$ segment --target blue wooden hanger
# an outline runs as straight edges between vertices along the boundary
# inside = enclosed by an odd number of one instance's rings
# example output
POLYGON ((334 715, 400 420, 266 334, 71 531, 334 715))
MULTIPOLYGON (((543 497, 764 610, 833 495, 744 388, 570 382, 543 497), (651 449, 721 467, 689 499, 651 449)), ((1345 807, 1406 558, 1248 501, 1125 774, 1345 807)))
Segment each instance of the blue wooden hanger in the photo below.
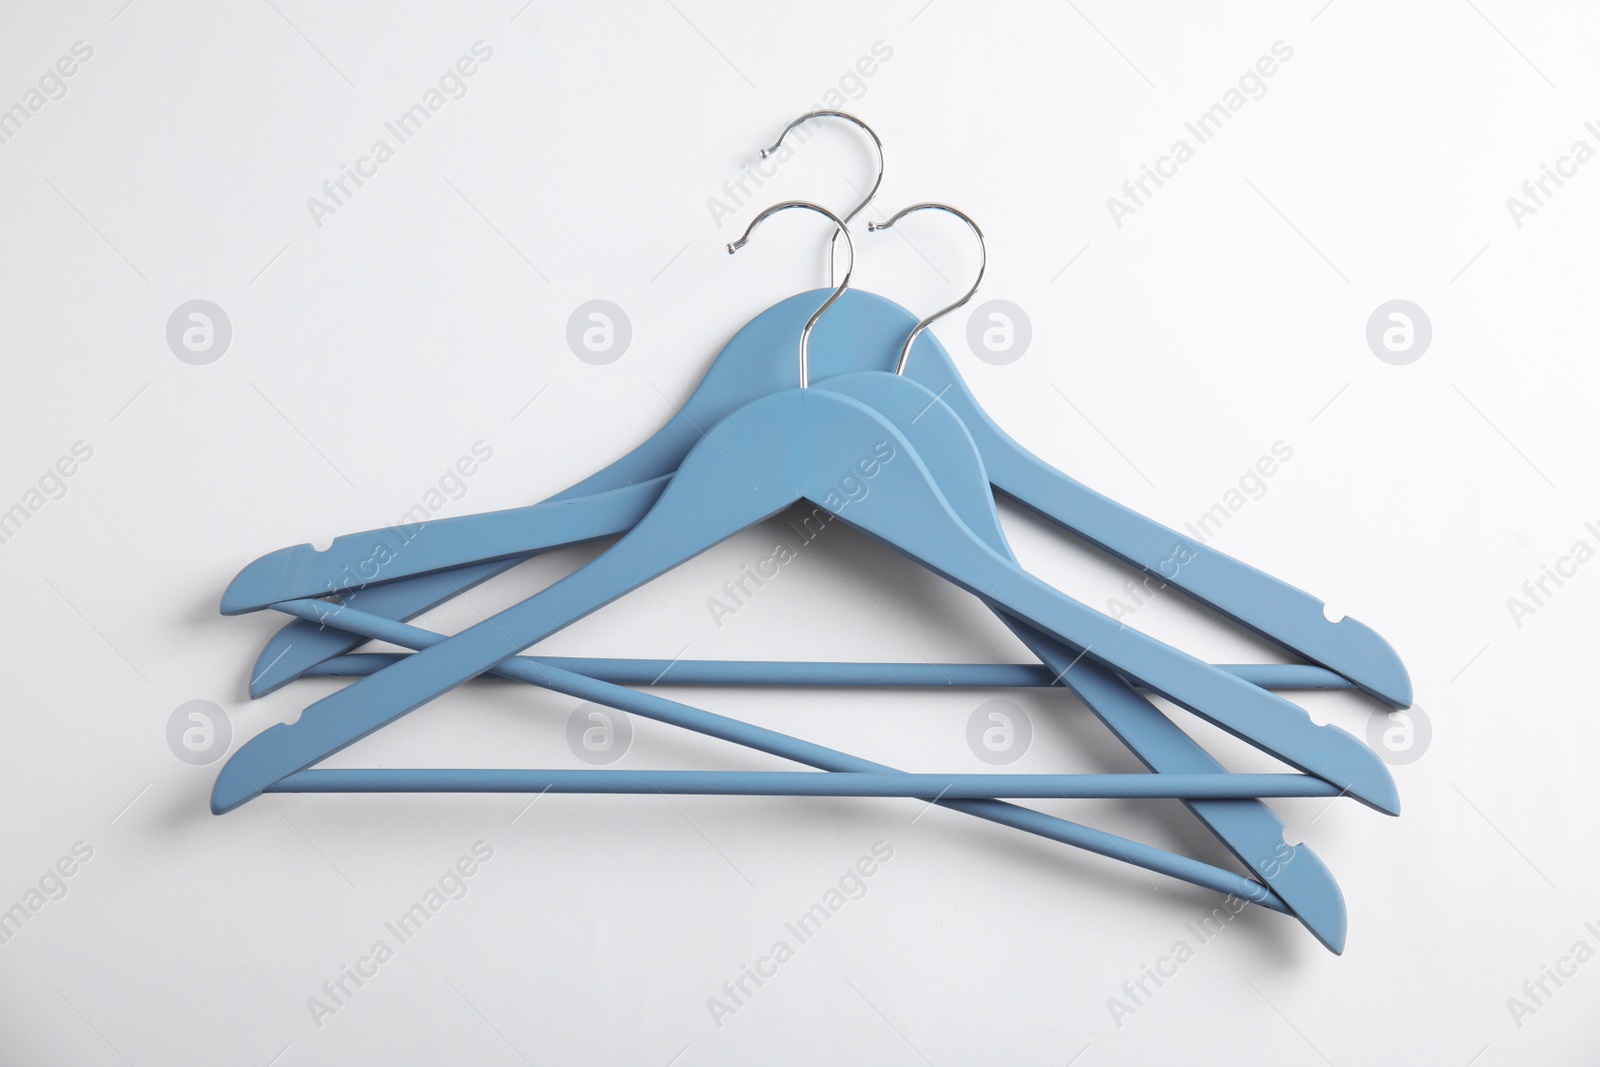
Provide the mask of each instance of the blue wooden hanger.
MULTIPOLYGON (((275 554, 257 563, 255 575, 243 575, 230 594, 248 591, 250 578, 262 582, 262 588, 249 595, 260 595, 271 588, 274 580, 287 584, 311 582, 310 591, 287 595, 294 596, 310 596, 321 595, 338 588, 360 589, 346 594, 341 599, 352 604, 357 596, 361 599, 361 607, 380 616, 407 618, 467 587, 513 565, 529 552, 558 544, 605 536, 626 529, 653 504, 667 480, 664 475, 646 480, 648 484, 622 487, 631 491, 617 493, 599 492, 582 501, 579 507, 544 508, 544 514, 537 514, 540 508, 518 509, 504 517, 522 525, 524 539, 518 544, 511 523, 502 524, 500 529, 473 528, 473 524, 482 522, 485 517, 431 523, 425 528, 403 528, 393 531, 374 531, 378 536, 399 534, 407 557, 404 566, 396 568, 391 553, 373 551, 382 545, 370 534, 347 538, 323 559, 313 561, 308 568, 302 558, 299 569, 284 564, 297 562, 287 557, 303 550, 289 550, 289 554, 275 554), (434 550, 429 547, 431 540, 448 534, 445 539, 456 538, 469 549, 434 550), (329 580, 325 575, 329 564, 336 560, 340 547, 350 548, 350 555, 338 566, 342 573, 329 580), (493 560, 453 573, 443 573, 441 568, 449 568, 465 560, 493 560), (407 567, 428 577, 406 579, 407 567), (531 523, 534 530, 531 548, 529 542, 529 514, 534 514, 531 523), (466 528, 459 530, 448 529, 448 523, 459 522, 466 528), (451 552, 471 551, 467 556, 452 556, 451 552), (414 543, 417 535, 422 530, 420 542, 414 543), (275 566, 278 572, 276 576, 269 574, 275 566), (377 573, 371 573, 376 561, 377 573)), ((1058 789, 1060 795, 1179 795, 1176 790, 1192 788, 1186 783, 1190 779, 1202 778, 1207 773, 1217 777, 1221 769, 1201 748, 1175 727, 1132 689, 1127 680, 1095 666, 1065 645, 1054 642, 1052 638, 1034 631, 1032 641, 1027 634, 1032 628, 1010 619, 1012 626, 1037 654, 1041 645, 1047 648, 1053 644, 1058 658, 1058 669, 1030 667, 1023 665, 941 665, 937 672, 921 672, 928 677, 921 677, 916 669, 920 665, 902 664, 837 664, 683 663, 666 664, 647 661, 622 661, 589 659, 556 661, 537 657, 527 657, 532 661, 549 666, 563 665, 559 669, 579 668, 587 672, 622 681, 675 682, 685 684, 738 684, 743 681, 756 680, 764 683, 839 684, 858 685, 947 684, 1037 684, 1062 683, 1064 675, 1071 675, 1066 680, 1084 699, 1130 746, 1149 767, 1162 771, 1161 760, 1153 758, 1151 754, 1163 748, 1158 735, 1144 737, 1143 751, 1137 742, 1138 730, 1131 737, 1126 723, 1119 728, 1114 714, 1107 714, 1102 707, 1116 707, 1119 701, 1126 701, 1131 708, 1142 707, 1149 717, 1149 722, 1165 726, 1177 740, 1178 754, 1176 760, 1168 752, 1163 785, 1155 785, 1142 782, 1115 786, 1106 781, 1094 782, 1107 776, 1038 776, 1038 784, 1013 783, 1010 788, 1046 789, 1046 779, 1057 784, 1047 787, 1058 789), (1182 765, 1184 755, 1200 757, 1198 765, 1191 761, 1190 766, 1196 769, 1188 773, 1177 770, 1175 765, 1182 765), (1096 670, 1100 675, 1101 689, 1097 691, 1094 685, 1096 670), (1081 790, 1105 789, 1109 792, 1095 794, 1081 790), (1076 663, 1076 670, 1066 670, 1076 663), (1186 745, 1187 753, 1181 751, 1186 745)), ((252 694, 256 695, 303 673, 365 675, 380 665, 387 665, 394 657, 368 655, 329 660, 364 640, 361 636, 352 637, 321 625, 327 622, 339 627, 340 622, 329 616, 329 606, 307 601, 297 605, 283 605, 284 609, 309 621, 298 622, 285 629, 266 651, 257 665, 262 668, 252 682, 252 694)), ((1287 847, 1282 844, 1282 824, 1262 805, 1242 798, 1247 796, 1245 779, 1260 776, 1225 776, 1239 780, 1225 786, 1215 785, 1208 789, 1182 793, 1193 809, 1205 819, 1202 809, 1209 804, 1216 812, 1217 818, 1206 820, 1237 855, 1255 868, 1259 866, 1263 871, 1280 868, 1301 870, 1313 875, 1312 867, 1321 868, 1320 862, 1302 847, 1293 864, 1282 864, 1282 857, 1287 847), (1267 863, 1252 863, 1251 855, 1272 857, 1267 863), (1239 819, 1246 812, 1259 813, 1264 819, 1239 819), (1265 845, 1274 840, 1277 844, 1269 850, 1265 845), (1310 861, 1304 864, 1298 861, 1303 858, 1310 861)), ((642 780, 629 785, 610 780, 605 787, 608 791, 620 791, 631 788, 732 790, 742 792, 751 792, 767 789, 777 790, 781 795, 902 795, 892 791, 911 789, 911 784, 903 781, 896 785, 876 783, 869 786, 861 783, 821 785, 751 781, 739 786, 729 784, 713 785, 697 772, 663 772, 670 776, 654 785, 646 785, 642 780), (854 789, 869 790, 861 793, 847 792, 854 789)), ((1028 461, 1012 479, 1014 485, 1028 485, 1031 476, 1043 471, 1086 493, 1090 492, 1049 468, 1023 451, 1000 431, 983 415, 960 382, 947 356, 930 335, 922 338, 923 346, 917 349, 920 361, 924 355, 923 348, 932 348, 937 361, 952 379, 939 390, 950 400, 953 386, 957 401, 963 399, 979 416, 979 421, 990 430, 990 447, 1010 448, 1013 453, 1028 461)), ((1226 673, 1251 680, 1261 685, 1285 687, 1334 687, 1349 684, 1343 679, 1315 666, 1284 665, 1241 665, 1230 668, 1220 668, 1226 673)), ((1330 908, 1307 888, 1297 892, 1303 906, 1277 909, 1301 912, 1301 918, 1331 947, 1337 951, 1343 940, 1343 908, 1330 877, 1325 884, 1332 889, 1331 899, 1335 907, 1330 908), (1336 921, 1332 916, 1337 911, 1336 921)), ((827 337, 827 328, 840 320, 840 313, 867 298, 864 308, 866 325, 891 324, 902 326, 912 318, 908 313, 884 300, 867 294, 848 292, 831 314, 818 336, 827 337)), ((360 790, 394 788, 394 783, 381 784, 382 772, 376 780, 362 772, 348 772, 356 776, 356 781, 325 777, 329 775, 341 775, 347 772, 326 772, 316 771, 293 776, 274 785, 273 790, 286 790, 291 788, 342 789, 360 790)), ((1409 685, 1392 652, 1388 650, 1388 663, 1380 655, 1370 677, 1357 680, 1357 684, 1378 695, 1404 693, 1404 700, 1409 700, 1409 685), (1400 678, 1401 686, 1393 684, 1396 677, 1400 678), (1380 676, 1384 679, 1382 683, 1375 682, 1380 676), (1384 691, 1377 691, 1380 683, 1384 691)), ((474 790, 496 788, 470 776, 477 772, 460 772, 469 777, 463 778, 455 772, 403 772, 431 775, 429 783, 416 788, 466 788, 474 790)), ((885 353, 891 350, 887 344, 861 345, 859 337, 851 337, 842 350, 845 357, 843 369, 847 372, 852 364, 863 366, 881 365, 876 357, 861 358, 870 348, 885 353)), ((952 796, 974 796, 982 788, 977 781, 986 776, 942 776, 938 780, 954 792, 952 796)), ((805 294, 785 302, 794 312, 782 328, 792 336, 799 317, 825 293, 805 294)), ((573 778, 590 772, 547 772, 557 777, 535 788, 584 789, 581 778, 573 778)), ((919 333, 935 315, 917 324, 907 335, 899 354, 899 370, 904 371, 919 333)), ((1363 632, 1384 651, 1389 649, 1377 636, 1348 620, 1342 625, 1345 637, 1351 639, 1352 647, 1359 645, 1363 632)), ((502 777, 496 780, 510 786, 511 780, 520 781, 525 787, 544 780, 536 776, 546 772, 491 772, 502 777)), ((1289 783, 1270 785, 1264 783, 1259 787, 1268 792, 1255 795, 1303 795, 1304 786, 1289 783)), ((272 603, 278 596, 266 595, 256 604, 248 604, 248 598, 233 597, 229 606, 237 610, 249 610, 272 603)), ((926 459, 930 456, 927 442, 907 430, 904 422, 891 419, 926 459)), ((563 497, 573 497, 575 503, 580 490, 618 469, 618 464, 568 491, 563 497)), ((1229 565, 1245 572, 1246 581, 1252 573, 1269 585, 1277 585, 1274 581, 1226 558, 1218 556, 1224 568, 1229 565)), ((1282 586, 1292 597, 1280 602, 1285 603, 1297 596, 1307 605, 1316 605, 1317 622, 1327 623, 1321 616, 1320 604, 1288 587, 1282 586)), ((741 354, 734 351, 735 346, 731 343, 712 369, 735 363, 741 354)), ((910 211, 928 207, 937 207, 960 214, 942 205, 919 205, 901 213, 883 227, 868 227, 872 229, 887 228, 910 211)), ((970 512, 962 507, 956 511, 975 529, 982 531, 983 523, 974 521, 970 512)), ((674 427, 670 426, 629 457, 634 458, 651 445, 659 443, 665 433, 674 427)), ((1291 621, 1290 626, 1305 646, 1315 644, 1300 627, 1294 627, 1291 621)), ((334 609, 334 615, 354 619, 363 613, 344 609, 334 609)), ((783 304, 758 317, 757 324, 785 309, 783 304)), ((744 359, 751 360, 764 348, 770 352, 770 347, 761 344, 754 352, 741 353, 744 359)), ((1315 654, 1296 648, 1310 658, 1328 659, 1320 646, 1315 654)), ((705 390, 703 386, 683 411, 685 416, 696 399, 701 399, 705 390)), ((872 135, 879 152, 880 163, 878 181, 882 182, 881 143, 872 135)), ((1009 555, 1000 536, 998 544, 990 544, 1003 554, 1009 555)), ((808 326, 815 323, 824 306, 812 312, 808 326)), ((1122 718, 1137 720, 1137 711, 1125 711, 1122 718)), ((1001 478, 990 476, 998 488, 1007 489, 1001 478)), ((1023 502, 1038 507, 1023 493, 1015 493, 1023 502)), ((945 490, 949 482, 942 477, 938 479, 939 490, 945 490)), ((867 404, 884 414, 882 396, 877 405, 867 404)), ((806 116, 786 128, 785 134, 801 122, 813 116, 806 116)), ((989 499, 988 510, 992 516, 992 499, 985 490, 983 496, 989 499)), ((1137 559, 1117 549, 1112 549, 1126 559, 1137 559)), ((1222 605, 1228 614, 1242 615, 1226 605, 1222 605)), ((829 349, 824 347, 824 366, 830 358, 829 349)), ((855 214, 865 206, 865 200, 850 213, 855 214)), ((930 462, 929 473, 941 473, 930 462)), ((1058 515, 1050 515, 1048 503, 1043 510, 1051 517, 1059 519, 1058 515)), ((1041 654, 1047 665, 1051 663, 1050 656, 1041 654)), ((1135 516, 1146 524, 1160 530, 1154 524, 1135 516)), ((366 636, 380 636, 369 628, 366 636)), ((869 393, 880 385, 865 386, 869 393)), ((960 306, 970 293, 951 307, 960 306)), ((1385 698, 1395 702, 1398 698, 1391 695, 1385 698)), ((839 389, 841 393, 849 394, 851 389, 839 389)), ((1271 623, 1271 616, 1263 612, 1263 616, 1271 623)), ((834 233, 835 242, 843 230, 834 233)), ((1179 536, 1165 530, 1171 538, 1179 536)), ((850 119, 841 113, 829 113, 850 119)), ((926 403, 926 398, 919 398, 919 403, 926 403)), ((777 778, 794 777, 777 774, 777 778)), ((668 464, 665 469, 670 472, 672 464, 668 464)), ((1284 642, 1294 648, 1293 641, 1284 642)), ((687 439, 687 435, 680 432, 680 437, 687 439)), ((1118 507, 1105 501, 1112 509, 1118 507)), ((1299 776, 1279 776, 1293 779, 1299 776)), ((1274 886, 1282 892, 1284 886, 1274 886)), ((867 378, 882 377, 868 374, 867 378)), ((993 528, 998 536, 998 525, 993 528)))
MULTIPOLYGON (((1216 774, 1224 769, 1123 681, 1013 619, 1011 626, 1051 667, 976 665, 724 663, 533 658, 538 662, 628 684, 658 684, 1047 685, 1067 682, 1147 766, 1173 781, 1189 779, 1182 771, 1216 774)), ((1250 869, 1261 871, 1297 916, 1328 946, 1338 952, 1344 940, 1345 914, 1338 888, 1322 863, 1304 846, 1292 849, 1283 842, 1281 821, 1261 804, 1235 799, 1230 803, 1206 803, 1207 798, 1190 797, 1192 809, 1250 869)), ((866 399, 894 421, 936 473, 947 464, 957 464, 973 445, 962 429, 963 449, 933 462, 934 439, 916 429, 927 414, 931 395, 923 389, 885 392, 882 373, 829 378, 821 385, 866 399), (899 420, 885 400, 902 399, 899 420)), ((467 774, 402 779, 428 789, 445 789, 456 783, 470 789, 490 789, 516 782, 539 789, 552 780, 561 788, 581 789, 584 772, 555 772, 559 777, 547 780, 542 772, 495 772, 492 787, 467 774)), ((1254 678, 1258 684, 1344 684, 1329 671, 1292 665, 1243 665, 1229 670, 1254 678)), ((1008 553, 986 488, 956 509, 994 548, 1008 553)), ((395 789, 394 779, 359 775, 351 782, 318 772, 310 779, 298 774, 284 781, 304 783, 307 788, 395 789)), ((394 656, 368 655, 338 659, 311 673, 365 675, 394 656)), ((983 277, 982 268, 964 297, 920 321, 904 340, 899 371, 903 369, 917 335, 938 317, 968 302, 983 277)), ((667 779, 648 779, 664 788, 735 788, 725 782, 712 787, 704 775, 670 773, 667 779)), ((912 212, 934 208, 956 215, 971 228, 983 247, 982 233, 967 216, 946 205, 924 204, 905 209, 875 230, 887 229, 912 212)), ((940 778, 953 790, 977 789, 976 779, 940 778)), ((981 465, 956 484, 984 485, 981 465)), ((609 792, 625 788, 613 778, 593 782, 609 792)), ((742 789, 781 788, 742 779, 742 789)), ((317 617, 339 624, 323 607, 317 617)), ((834 792, 856 786, 815 786, 834 792)))
MULTIPOLYGON (((820 380, 837 373, 892 367, 896 351, 905 365, 914 339, 916 355, 906 372, 944 398, 973 433, 996 487, 1049 519, 1194 596, 1284 647, 1340 673, 1371 695, 1396 707, 1410 706, 1411 686, 1403 666, 1384 639, 1354 619, 1328 622, 1319 600, 1109 500, 1033 457, 989 420, 961 380, 948 354, 930 333, 911 333, 915 316, 879 296, 853 290, 846 292, 817 330, 812 352, 820 380), (1186 546, 1188 560, 1175 576, 1160 571, 1178 543, 1186 546)), ((363 609, 393 618, 410 618, 511 567, 531 552, 580 538, 530 539, 515 553, 517 529, 551 529, 545 518, 529 518, 535 507, 354 535, 319 553, 306 544, 270 554, 245 569, 224 595, 224 613, 258 610, 275 602, 363 586, 363 609), (407 547, 375 568, 374 548, 381 544, 407 547), (489 543, 509 554, 484 563, 489 543), (431 574, 452 559, 459 569, 431 574), (456 550, 457 539, 473 548, 456 550)), ((758 316, 727 345, 681 411, 660 432, 612 465, 552 498, 552 503, 652 481, 657 492, 705 427, 757 396, 796 384, 793 368, 764 357, 783 336, 792 338, 826 292, 794 295, 758 316)), ((252 673, 251 694, 260 696, 359 644, 361 639, 302 621, 290 624, 269 642, 252 673)), ((866 128, 878 149, 879 169, 873 192, 882 180, 882 144, 863 123, 843 113, 829 112, 866 128)), ((648 508, 644 489, 629 506, 648 508)), ((846 218, 862 210, 871 192, 846 218)))
MULTIPOLYGON (((1239 799, 1252 795, 1329 795, 1329 784, 1300 776, 1039 775, 1001 782, 993 775, 905 775, 884 773, 879 766, 749 725, 575 675, 548 661, 517 660, 497 672, 818 766, 834 768, 837 773, 823 776, 762 772, 605 772, 520 770, 444 771, 430 769, 305 771, 274 782, 270 791, 525 791, 680 792, 791 795, 916 796, 1262 903, 1273 910, 1288 910, 1273 893, 1252 880, 1147 846, 988 798, 992 794, 1054 796, 1167 796, 1239 799)), ((304 601, 279 607, 408 647, 424 648, 444 638, 343 606, 332 606, 325 615, 304 601)), ((964 445, 972 464, 969 486, 986 485, 969 440, 964 445)), ((916 387, 919 409, 938 400, 916 387)), ((924 424, 930 434, 938 416, 924 424)))
MULTIPOLYGON (((737 532, 803 500, 822 506, 1052 636, 1265 750, 1383 811, 1397 811, 1398 799, 1386 767, 1361 743, 1337 727, 1315 725, 1300 708, 1074 602, 1022 571, 977 538, 950 508, 906 437, 864 403, 828 391, 797 388, 767 395, 724 418, 690 453, 658 501, 630 532, 590 564, 510 609, 311 705, 296 723, 275 725, 243 746, 224 767, 212 795, 217 810, 229 810, 286 776, 318 761, 737 532), (874 473, 870 492, 856 498, 843 487, 871 465, 874 473)), ((802 382, 809 327, 844 291, 847 281, 815 310, 801 336, 802 382)), ((764 211, 753 226, 786 207, 803 207, 842 222, 816 205, 791 202, 764 211)))
MULTIPOLYGON (((1271 883, 1276 895, 1257 888, 1244 898, 1298 916, 1334 952, 1343 948, 1345 916, 1341 895, 1319 859, 1305 846, 1291 848, 1282 843, 1281 822, 1247 796, 1333 795, 1333 786, 1302 776, 1225 775, 1214 763, 1210 774, 1100 775, 876 775, 857 772, 818 776, 779 772, 629 772, 525 770, 455 771, 415 770, 302 771, 279 781, 267 791, 359 792, 472 791, 676 792, 784 795, 915 796, 946 801, 983 797, 1157 796, 1182 793, 1190 804, 1217 808, 1219 826, 1261 809, 1268 827, 1277 827, 1273 845, 1262 843, 1250 868, 1271 883)), ((972 812, 1073 844, 1105 845, 1092 850, 1193 881, 1197 870, 1141 848, 1129 851, 1125 842, 1102 839, 1074 824, 1039 824, 1037 814, 1009 807, 977 806, 972 812)), ((420 649, 441 637, 342 607, 334 607, 326 620, 333 626, 353 626, 368 636, 420 649)), ((901 408, 898 425, 909 426, 922 437, 960 429, 953 424, 934 431, 940 419, 955 423, 947 407, 916 386, 916 409, 901 408)), ((599 661, 520 658, 516 668, 499 668, 512 677, 545 685, 552 667, 587 669, 599 661)), ((797 664, 767 665, 741 664, 745 681, 812 683, 797 664), (788 667, 793 677, 774 679, 751 667, 788 667)), ((672 665, 664 661, 644 664, 617 680, 649 684, 672 665)), ((834 378, 826 385, 870 391, 881 374, 834 378)), ((990 496, 968 493, 967 500, 987 503, 988 528, 1003 547, 990 496)), ((1178 748, 1199 746, 1150 707, 1149 714, 1172 730, 1178 748)), ((567 690, 584 698, 619 703, 616 691, 567 690)), ((970 679, 973 684, 1016 680, 990 672, 970 679)), ((316 618, 302 601, 281 606, 316 618)), ((967 444, 967 456, 978 479, 983 474, 967 444)), ((860 681, 864 672, 846 671, 842 682, 860 681)), ((1079 661, 1071 672, 1078 676, 1094 668, 1079 661)), ((1034 684, 1051 684, 1049 674, 1025 679, 1034 684)), ((801 749, 765 749, 798 758, 801 749)), ((694 729, 696 719, 665 719, 694 729)), ((728 676, 716 673, 710 680, 727 683, 728 676)), ((650 716, 651 707, 629 708, 650 716)), ((1214 879, 1198 884, 1220 888, 1214 879)))
MULTIPOLYGON (((913 795, 967 797, 990 785, 993 795, 1077 796, 1093 790, 1140 796, 1188 789, 1191 803, 1226 797, 1234 804, 1215 804, 1219 810, 1236 814, 1243 797, 1242 788, 1261 788, 1254 777, 1234 779, 1213 762, 1207 768, 1214 792, 1201 798, 1189 782, 1207 779, 1207 773, 1147 776, 1155 780, 1113 784, 1107 776, 1026 776, 1026 781, 988 782, 993 776, 889 776, 868 782, 861 774, 842 775, 855 781, 799 782, 789 773, 645 772, 617 777, 614 772, 527 771, 311 771, 289 776, 271 787, 274 791, 509 790, 768 792, 783 795, 913 795), (927 794, 910 793, 921 786, 927 794)), ((932 471, 939 471, 957 494, 949 498, 965 520, 993 546, 1008 553, 982 467, 965 430, 945 406, 924 389, 880 372, 834 377, 822 387, 865 400, 894 419, 932 471)), ((1282 841, 1281 824, 1261 807, 1269 825, 1276 828, 1273 850, 1260 852, 1251 870, 1260 870, 1297 916, 1336 952, 1343 946, 1345 916, 1341 896, 1320 861, 1305 846, 1290 850, 1282 841)), ((1060 654, 1057 673, 1088 688, 1099 668, 1057 645, 1060 654)), ((1168 728, 1184 747, 1201 750, 1146 703, 1147 714, 1168 728)), ((367 634, 404 642, 407 635, 377 629, 367 634)), ((1305 786, 1285 782, 1271 792, 1306 791, 1305 786)), ((1126 683, 1106 674, 1101 683, 1126 689, 1126 683)), ((335 623, 358 612, 334 608, 335 623)), ((1035 633, 1032 644, 1047 643, 1049 639, 1035 633)), ((1118 715, 1109 715, 1108 723, 1118 729, 1118 715)), ((1159 761, 1146 758, 1147 764, 1160 771, 1159 761)), ((1250 855, 1229 842, 1242 859, 1250 855)), ((919 206, 896 215, 894 222, 919 206)))
MULTIPOLYGON (((997 795, 1074 797, 1092 795, 1219 797, 1239 801, 1246 795, 1327 795, 1335 791, 1320 780, 1286 776, 1170 775, 1047 775, 1029 776, 888 774, 881 766, 734 720, 612 686, 554 667, 551 660, 516 659, 495 669, 498 673, 817 766, 835 769, 825 780, 789 772, 626 772, 598 771, 409 769, 305 771, 285 777, 268 789, 275 792, 508 791, 650 792, 655 791, 788 795, 918 796, 972 814, 1255 901, 1275 910, 1289 910, 1278 897, 1254 881, 1147 846, 988 798, 997 795)), ((332 606, 327 622, 406 647, 427 648, 445 638, 343 606, 332 606)), ((919 409, 940 408, 918 421, 914 411, 903 416, 931 430, 942 416, 954 429, 953 418, 933 396, 915 386, 919 409)), ((321 617, 303 601, 279 605, 308 619, 321 617)), ((981 484, 981 470, 966 444, 977 486, 981 484)))

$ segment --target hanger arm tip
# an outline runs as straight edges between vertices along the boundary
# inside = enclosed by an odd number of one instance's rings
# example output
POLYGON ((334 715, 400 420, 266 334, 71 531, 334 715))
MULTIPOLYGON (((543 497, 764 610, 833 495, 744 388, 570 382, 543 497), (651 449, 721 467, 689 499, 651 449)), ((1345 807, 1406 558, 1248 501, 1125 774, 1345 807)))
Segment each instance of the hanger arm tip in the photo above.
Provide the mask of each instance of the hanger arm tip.
POLYGON ((268 772, 270 767, 283 762, 283 758, 293 746, 293 733, 286 724, 278 722, 246 743, 225 762, 213 786, 210 801, 211 812, 216 815, 225 814, 241 806, 262 793, 282 775, 268 772))

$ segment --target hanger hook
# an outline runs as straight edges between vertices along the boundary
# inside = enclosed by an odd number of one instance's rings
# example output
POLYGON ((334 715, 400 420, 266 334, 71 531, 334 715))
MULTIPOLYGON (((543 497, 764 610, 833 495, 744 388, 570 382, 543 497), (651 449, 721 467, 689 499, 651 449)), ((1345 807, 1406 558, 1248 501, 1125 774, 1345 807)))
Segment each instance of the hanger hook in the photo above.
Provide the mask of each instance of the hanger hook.
POLYGON ((787 209, 799 208, 817 212, 832 222, 836 228, 835 236, 843 235, 849 254, 849 261, 843 280, 809 318, 801 331, 799 343, 799 383, 801 388, 808 387, 808 339, 813 328, 821 317, 843 294, 849 286, 854 267, 855 249, 844 220, 825 208, 813 203, 801 201, 787 201, 769 207, 756 216, 739 239, 727 245, 728 254, 734 254, 747 243, 755 229, 770 216, 787 209))
POLYGON ((937 319, 967 303, 976 293, 985 274, 987 257, 986 241, 979 226, 965 213, 947 204, 931 202, 923 202, 904 208, 884 223, 868 222, 868 232, 888 230, 908 214, 923 210, 940 210, 955 216, 969 227, 978 240, 980 251, 980 266, 976 277, 968 291, 958 300, 922 319, 914 327, 904 342, 895 374, 904 374, 913 343, 921 332, 937 319))
MULTIPOLYGON (((810 120, 832 117, 840 118, 859 127, 870 137, 875 147, 878 165, 876 177, 871 188, 863 199, 848 213, 843 216, 843 222, 848 223, 868 206, 878 192, 884 176, 885 162, 882 141, 872 128, 856 116, 838 110, 814 110, 803 115, 790 122, 771 146, 760 150, 760 158, 765 159, 780 148, 790 132, 810 120)), ((829 285, 835 284, 834 255, 839 235, 837 231, 830 240, 829 251, 829 285)))

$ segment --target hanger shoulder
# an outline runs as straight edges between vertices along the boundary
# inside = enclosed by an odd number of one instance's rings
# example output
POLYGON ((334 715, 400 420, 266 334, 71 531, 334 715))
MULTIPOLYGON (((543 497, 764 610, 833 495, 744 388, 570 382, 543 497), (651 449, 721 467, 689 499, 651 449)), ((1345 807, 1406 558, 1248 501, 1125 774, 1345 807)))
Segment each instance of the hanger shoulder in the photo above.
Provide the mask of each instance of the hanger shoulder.
POLYGON ((1333 623, 1325 617, 1323 602, 1292 586, 1101 495, 1034 456, 993 422, 977 403, 937 339, 925 335, 918 340, 906 372, 945 400, 973 434, 996 488, 1054 522, 1208 604, 1262 636, 1352 680, 1369 695, 1399 708, 1411 705, 1412 689, 1408 674, 1394 649, 1378 633, 1351 617, 1333 623))
POLYGON ((222 597, 222 614, 235 614, 262 609, 280 601, 325 596, 369 585, 467 565, 523 556, 537 550, 615 535, 632 527, 653 505, 670 479, 665 476, 610 491, 489 513, 454 517, 342 536, 322 551, 305 544, 279 550, 250 563, 230 584, 222 597))
POLYGON ((1346 676, 1368 694, 1395 707, 1409 707, 1413 698, 1408 672, 1392 646, 1368 626, 1349 616, 1334 623, 1326 617, 1323 602, 1275 577, 1127 509, 1024 453, 994 463, 995 486, 1045 517, 1066 526, 1205 603, 1210 604, 1259 635, 1346 676))
POLYGON ((1298 767, 1347 788, 1351 795, 1386 813, 1398 813, 1398 795, 1386 766, 1359 740, 1335 726, 1317 726, 1301 708, 1063 596, 983 546, 969 547, 883 514, 898 502, 885 496, 883 511, 844 513, 847 521, 868 520, 880 535, 964 587, 999 604, 1003 609, 1077 648, 1109 669, 1134 679, 1220 727, 1298 767))

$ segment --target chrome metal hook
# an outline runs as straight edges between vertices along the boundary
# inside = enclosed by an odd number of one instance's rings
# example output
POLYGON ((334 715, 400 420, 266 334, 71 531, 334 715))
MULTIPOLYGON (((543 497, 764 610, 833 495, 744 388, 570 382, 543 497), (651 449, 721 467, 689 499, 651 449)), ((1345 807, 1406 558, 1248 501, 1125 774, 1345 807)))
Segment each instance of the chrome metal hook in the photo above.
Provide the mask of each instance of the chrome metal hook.
MULTIPOLYGON (((837 110, 815 110, 798 117, 787 125, 773 144, 760 150, 761 158, 766 159, 780 148, 790 132, 802 124, 815 119, 833 117, 842 119, 857 126, 870 137, 875 147, 878 163, 877 176, 865 197, 849 212, 843 216, 843 222, 848 223, 870 203, 877 193, 884 177, 885 161, 882 141, 872 128, 856 116, 837 110)), ((834 254, 839 236, 836 232, 829 243, 829 285, 835 285, 834 254)))
POLYGON ((800 201, 786 201, 767 208, 753 219, 742 236, 726 246, 729 254, 735 253, 747 243, 755 229, 770 216, 787 209, 799 208, 817 212, 831 221, 836 228, 836 237, 843 234, 849 253, 849 261, 843 280, 810 317, 801 331, 799 343, 799 383, 801 388, 808 387, 808 363, 807 356, 809 335, 819 319, 843 294, 849 286, 855 262, 855 249, 844 220, 825 208, 813 203, 800 201))
POLYGON ((919 321, 914 327, 904 342, 896 370, 896 374, 904 374, 912 346, 917 336, 934 321, 967 303, 977 291, 985 274, 987 256, 986 241, 981 230, 973 220, 963 212, 949 205, 935 202, 923 202, 905 208, 883 223, 868 222, 868 232, 888 230, 908 214, 923 210, 940 210, 955 216, 967 225, 977 238, 980 250, 980 265, 976 278, 967 292, 959 299, 919 321))

